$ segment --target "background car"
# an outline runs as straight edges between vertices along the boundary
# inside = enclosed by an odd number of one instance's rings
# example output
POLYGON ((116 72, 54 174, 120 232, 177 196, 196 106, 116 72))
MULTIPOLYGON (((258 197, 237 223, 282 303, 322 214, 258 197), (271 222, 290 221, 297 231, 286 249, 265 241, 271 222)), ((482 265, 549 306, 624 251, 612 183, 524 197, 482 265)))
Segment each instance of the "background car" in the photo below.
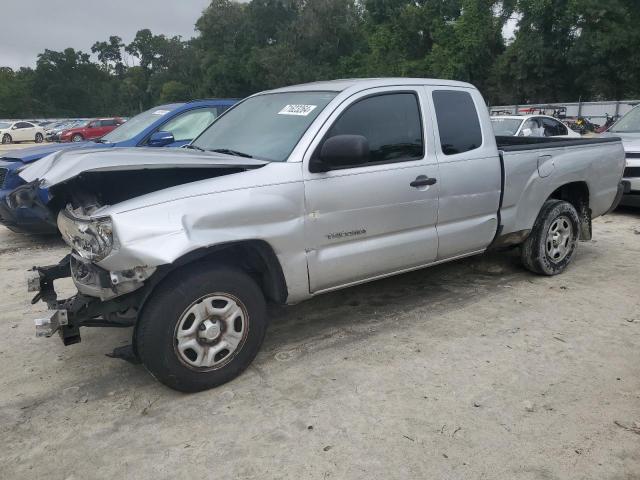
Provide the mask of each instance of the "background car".
POLYGON ((626 157, 626 163, 623 176, 623 180, 627 182, 629 186, 621 202, 622 205, 640 207, 640 106, 636 106, 611 127, 601 136, 611 136, 618 137, 622 139, 626 157))
POLYGON ((57 122, 49 126, 45 130, 45 139, 49 142, 56 142, 60 140, 60 134, 64 131, 81 125, 87 121, 85 120, 65 120, 63 121, 57 122))
POLYGON ((86 140, 91 140, 99 138, 105 135, 124 123, 124 120, 118 117, 112 118, 103 118, 90 120, 76 127, 65 130, 60 134, 60 142, 80 142, 86 140))
POLYGON ((33 123, 24 121, 17 121, 15 122, 0 122, 0 137, 2 144, 6 144, 29 141, 33 141, 40 144, 45 138, 45 132, 43 128, 33 123))
POLYGON ((580 134, 570 129, 563 123, 554 117, 543 115, 511 116, 492 116, 491 119, 495 135, 500 136, 515 136, 548 137, 571 138, 581 138, 580 134))
MULTIPOLYGON (((50 144, 13 151, 0 158, 0 223, 17 232, 30 233, 56 233, 55 219, 51 219, 42 209, 22 207, 12 210, 7 207, 7 195, 25 183, 18 175, 23 168, 47 155, 63 150, 86 148, 153 147, 179 147, 189 143, 214 121, 220 115, 238 101, 234 99, 213 99, 170 104, 155 107, 136 116, 96 141, 61 143, 50 144)), ((45 204, 49 201, 47 189, 38 190, 39 201, 45 204)))

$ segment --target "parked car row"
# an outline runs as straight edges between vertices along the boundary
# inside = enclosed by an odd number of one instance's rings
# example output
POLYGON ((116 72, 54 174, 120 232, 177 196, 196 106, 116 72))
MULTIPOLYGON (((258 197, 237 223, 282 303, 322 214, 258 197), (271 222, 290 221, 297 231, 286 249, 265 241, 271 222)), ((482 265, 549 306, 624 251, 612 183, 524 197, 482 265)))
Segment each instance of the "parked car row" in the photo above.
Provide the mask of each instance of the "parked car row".
POLYGON ((72 134, 62 136, 69 141, 11 151, 0 158, 0 223, 17 232, 32 233, 57 233, 56 216, 46 208, 38 208, 40 203, 46 205, 50 201, 46 185, 39 189, 31 204, 21 204, 19 208, 11 208, 17 198, 25 194, 18 188, 25 183, 19 175, 26 167, 48 155, 73 149, 88 151, 128 147, 179 147, 188 143, 202 132, 220 115, 238 101, 233 99, 201 100, 163 105, 148 110, 119 125, 95 125, 96 121, 84 122, 79 126, 66 130, 72 134), (110 132, 98 136, 94 130, 108 127, 110 132), (10 192, 14 192, 14 197, 9 197, 10 192))

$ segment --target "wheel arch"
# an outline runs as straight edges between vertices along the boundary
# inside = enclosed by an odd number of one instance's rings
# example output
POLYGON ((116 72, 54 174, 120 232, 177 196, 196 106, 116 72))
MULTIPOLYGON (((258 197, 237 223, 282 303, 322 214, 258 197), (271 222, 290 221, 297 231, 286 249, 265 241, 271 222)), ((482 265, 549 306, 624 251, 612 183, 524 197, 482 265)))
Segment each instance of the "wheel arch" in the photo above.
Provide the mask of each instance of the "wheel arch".
POLYGON ((285 275, 277 256, 271 245, 263 240, 244 240, 214 245, 198 249, 185 254, 170 264, 160 267, 158 273, 162 276, 153 286, 146 297, 144 303, 159 284, 165 282, 168 276, 177 270, 185 268, 196 263, 209 262, 239 269, 251 275, 258 284, 267 299, 274 303, 282 304, 286 303, 288 292, 285 275))
POLYGON ((592 237, 592 214, 590 206, 590 192, 588 184, 584 181, 577 181, 564 184, 552 192, 546 200, 555 199, 565 201, 573 205, 577 212, 580 220, 580 240, 590 240, 592 237))
MULTIPOLYGON (((180 257, 170 264, 160 267, 155 274, 160 276, 145 291, 138 305, 138 320, 147 306, 149 300, 160 285, 169 280, 172 273, 199 262, 204 262, 238 268, 252 276, 262 291, 266 299, 276 304, 285 304, 288 296, 288 290, 283 270, 272 246, 264 240, 245 240, 215 245, 195 250, 180 257)), ((138 326, 138 321, 136 321, 133 333, 133 344, 136 355, 136 338, 138 326)))

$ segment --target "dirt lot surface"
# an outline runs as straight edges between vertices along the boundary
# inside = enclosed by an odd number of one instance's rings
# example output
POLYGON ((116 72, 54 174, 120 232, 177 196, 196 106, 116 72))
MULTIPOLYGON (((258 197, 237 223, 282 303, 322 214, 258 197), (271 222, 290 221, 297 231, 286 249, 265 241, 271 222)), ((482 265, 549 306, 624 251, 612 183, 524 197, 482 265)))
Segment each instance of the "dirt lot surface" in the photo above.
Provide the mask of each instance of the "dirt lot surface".
POLYGON ((1 479, 167 479, 171 478, 404 479, 639 479, 640 471, 640 210, 625 210, 596 221, 594 241, 581 244, 576 259, 565 274, 551 279, 524 272, 515 252, 476 257, 323 296, 299 306, 276 310, 264 347, 251 368, 238 379, 215 390, 193 395, 178 394, 156 383, 141 366, 104 356, 114 348, 129 343, 130 330, 84 329, 82 343, 65 348, 58 339, 35 339, 32 320, 42 308, 27 307, 23 273, 29 266, 54 263, 68 251, 59 240, 28 238, 0 229, 0 450, 1 479))

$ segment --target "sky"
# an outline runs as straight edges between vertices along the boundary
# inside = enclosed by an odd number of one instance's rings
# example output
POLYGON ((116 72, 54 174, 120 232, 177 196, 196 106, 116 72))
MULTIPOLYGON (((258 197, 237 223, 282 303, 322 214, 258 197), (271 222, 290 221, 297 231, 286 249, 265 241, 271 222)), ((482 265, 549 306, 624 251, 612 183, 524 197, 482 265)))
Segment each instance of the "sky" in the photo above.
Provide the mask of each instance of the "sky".
POLYGON ((168 36, 179 35, 186 39, 195 36, 194 24, 211 0, 21 0, 17 1, 7 0, 2 2, 0 17, 2 21, 0 28, 0 65, 15 68, 26 66, 34 67, 38 53, 42 53, 46 48, 59 51, 69 47, 89 53, 92 45, 97 41, 106 41, 110 35, 118 35, 128 44, 139 29, 148 28, 155 34, 164 34, 168 36))
MULTIPOLYGON (((110 35, 120 36, 125 43, 129 43, 139 29, 148 28, 155 34, 180 35, 187 40, 195 35, 194 24, 211 0, 67 0, 63 2, 59 0, 5 0, 0 10, 0 66, 8 66, 15 69, 24 66, 35 67, 37 55, 47 49, 59 51, 69 47, 89 53, 92 45, 97 41, 106 41, 110 35)), ((503 33, 507 39, 512 36, 517 22, 513 19, 505 27, 503 33)), ((125 59, 132 63, 134 59, 125 59)))

